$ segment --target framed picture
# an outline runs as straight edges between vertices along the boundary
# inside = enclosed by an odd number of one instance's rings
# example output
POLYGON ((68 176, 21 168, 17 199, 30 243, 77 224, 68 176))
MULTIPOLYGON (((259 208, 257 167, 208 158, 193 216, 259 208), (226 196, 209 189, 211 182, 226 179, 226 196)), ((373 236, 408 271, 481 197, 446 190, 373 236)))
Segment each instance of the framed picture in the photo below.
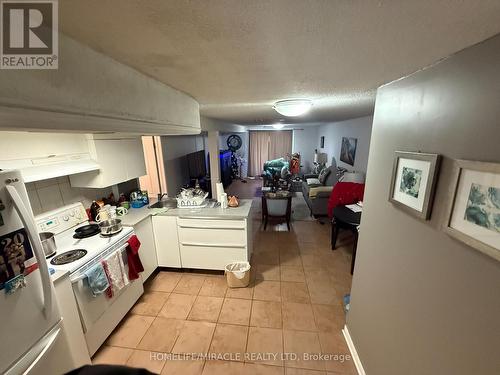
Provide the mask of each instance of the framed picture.
POLYGON ((324 148, 325 142, 325 138, 326 137, 322 136, 320 138, 320 148, 324 148))
POLYGON ((492 163, 457 160, 454 165, 452 190, 450 196, 447 219, 445 229, 448 234, 470 246, 500 261, 500 164, 492 163))
POLYGON ((354 167, 354 163, 356 154, 357 142, 357 138, 353 138, 343 137, 342 140, 340 156, 340 160, 354 167))
POLYGON ((436 154, 430 154, 396 151, 393 168, 389 200, 396 205, 407 212, 423 220, 428 220, 430 216, 440 159, 440 155, 436 154))

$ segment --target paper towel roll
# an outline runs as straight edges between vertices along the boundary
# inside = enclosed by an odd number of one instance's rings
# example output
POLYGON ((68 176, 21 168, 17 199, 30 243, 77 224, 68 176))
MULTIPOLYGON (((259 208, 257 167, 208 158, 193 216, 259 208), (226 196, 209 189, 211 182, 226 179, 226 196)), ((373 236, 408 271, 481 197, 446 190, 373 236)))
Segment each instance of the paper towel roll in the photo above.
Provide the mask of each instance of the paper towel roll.
POLYGON ((216 184, 216 197, 218 202, 220 203, 221 201, 221 196, 224 192, 223 184, 219 182, 217 183, 216 184))

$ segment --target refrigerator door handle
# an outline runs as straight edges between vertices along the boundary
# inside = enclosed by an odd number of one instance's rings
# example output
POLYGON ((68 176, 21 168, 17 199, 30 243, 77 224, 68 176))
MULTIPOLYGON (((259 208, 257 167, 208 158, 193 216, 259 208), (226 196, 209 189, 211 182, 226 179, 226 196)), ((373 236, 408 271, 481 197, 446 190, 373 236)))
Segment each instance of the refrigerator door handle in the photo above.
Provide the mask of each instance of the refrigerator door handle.
POLYGON ((52 307, 52 282, 49 273, 47 264, 42 247, 34 221, 28 210, 23 202, 21 197, 15 187, 7 184, 6 189, 11 198, 29 237, 32 245, 34 254, 37 260, 42 285, 43 295, 43 312, 46 318, 51 315, 52 307))
POLYGON ((18 362, 13 366, 6 371, 4 375, 16 375, 20 374, 27 375, 37 366, 40 361, 45 355, 53 346, 56 340, 59 336, 61 332, 61 321, 49 332, 18 362))

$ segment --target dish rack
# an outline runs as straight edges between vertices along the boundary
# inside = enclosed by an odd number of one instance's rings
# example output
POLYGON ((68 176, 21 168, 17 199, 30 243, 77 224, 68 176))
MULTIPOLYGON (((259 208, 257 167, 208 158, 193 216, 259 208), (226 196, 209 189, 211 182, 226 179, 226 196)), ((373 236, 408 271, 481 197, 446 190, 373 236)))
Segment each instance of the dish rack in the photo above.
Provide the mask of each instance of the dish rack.
POLYGON ((176 198, 177 202, 177 208, 201 208, 206 206, 206 201, 205 197, 195 197, 191 198, 176 198))

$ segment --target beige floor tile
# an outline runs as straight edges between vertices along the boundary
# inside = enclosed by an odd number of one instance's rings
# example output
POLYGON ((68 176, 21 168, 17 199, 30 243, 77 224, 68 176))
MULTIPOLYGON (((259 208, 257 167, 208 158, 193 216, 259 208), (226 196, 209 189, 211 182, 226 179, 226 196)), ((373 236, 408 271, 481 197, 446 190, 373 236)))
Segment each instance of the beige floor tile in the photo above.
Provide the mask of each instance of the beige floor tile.
POLYGON ((253 299, 256 300, 273 301, 277 301, 277 302, 281 301, 281 293, 280 282, 276 281, 257 281, 254 287, 253 299))
POLYGON ((350 353, 342 333, 319 333, 319 338, 323 355, 326 354, 333 356, 329 360, 325 361, 326 370, 335 372, 336 373, 357 375, 354 363, 351 358, 350 353))
POLYGON ((302 266, 302 261, 300 255, 300 253, 296 252, 280 252, 280 265, 283 266, 302 266))
POLYGON ((192 295, 197 295, 199 292, 204 282, 205 278, 204 276, 194 274, 190 274, 184 273, 182 276, 177 285, 173 291, 175 293, 187 294, 192 295))
POLYGON ((281 281, 294 282, 305 282, 305 277, 302 266, 282 266, 281 269, 281 281))
POLYGON ((204 282, 200 290, 199 295, 205 296, 218 297, 224 297, 226 293, 227 287, 227 282, 225 277, 207 277, 204 282))
POLYGON ((342 306, 342 302, 338 296, 336 290, 329 284, 324 282, 308 281, 307 283, 310 297, 312 304, 325 304, 337 306, 342 306))
POLYGON ((184 325, 184 320, 169 319, 157 317, 153 322, 147 331, 137 347, 139 349, 160 352, 170 352, 184 325))
POLYGON ((207 353, 212 339, 216 324, 207 322, 195 321, 185 321, 184 325, 176 342, 172 351, 174 353, 207 353))
POLYGON ((210 348, 210 353, 217 353, 227 355, 229 356, 228 360, 244 361, 244 356, 248 333, 248 327, 244 326, 223 324, 217 324, 212 340, 210 348))
POLYGON ((245 363, 244 370, 244 375, 284 375, 284 371, 285 371, 284 367, 278 366, 260 364, 252 363, 245 363))
POLYGON ((182 274, 178 273, 168 272, 161 272, 156 275, 154 279, 147 283, 147 289, 151 291, 172 292, 176 286, 180 279, 182 274))
POLYGON ((113 332, 107 340, 107 345, 125 347, 132 348, 136 348, 142 338, 155 318, 148 316, 129 314, 113 332))
POLYGON ((287 353, 294 353, 298 356, 296 360, 286 360, 285 367, 292 367, 317 370, 325 371, 325 366, 324 361, 318 360, 312 360, 306 357, 309 355, 317 355, 321 353, 320 341, 316 332, 309 332, 299 331, 283 330, 284 340, 284 351, 287 353))
POLYGON ((180 294, 172 293, 169 297, 160 311, 159 316, 166 318, 182 319, 186 319, 197 297, 192 295, 180 294))
POLYGON ((228 288, 226 292, 226 298, 231 298, 248 299, 252 299, 254 291, 254 285, 255 284, 251 283, 248 287, 242 288, 228 288))
POLYGON ((287 302, 310 303, 310 299, 309 294, 306 283, 288 282, 281 282, 281 291, 282 301, 287 302))
POLYGON ((194 304, 193 305, 188 317, 188 320, 196 320, 213 322, 217 322, 224 298, 218 297, 198 296, 194 304))
POLYGON ((204 362, 203 360, 175 360, 173 361, 167 361, 165 364, 161 373, 163 375, 201 375, 203 370, 204 362))
POLYGON ((219 323, 233 324, 242 325, 248 325, 249 323, 251 309, 251 305, 252 301, 250 300, 241 299, 225 298, 219 318, 219 323))
POLYGON ((282 322, 281 303, 277 302, 267 301, 261 301, 255 300, 252 304, 252 308, 250 324, 252 326, 272 328, 282 328, 282 322))
POLYGON ((285 375, 326 375, 326 372, 322 371, 312 370, 306 369, 302 369, 296 368, 289 367, 285 368, 285 375))
POLYGON ((283 302, 282 305, 283 321, 283 325, 284 329, 292 330, 311 331, 317 331, 316 325, 314 319, 312 308, 310 304, 306 304, 290 302, 283 302))
POLYGON ((139 368, 144 368, 151 372, 156 374, 160 374, 164 365, 164 361, 160 360, 156 360, 151 357, 151 351, 134 350, 127 362, 127 366, 139 368))
POLYGON ((283 351, 283 338, 281 329, 250 327, 249 332, 246 352, 249 357, 245 362, 260 363, 281 366, 283 365, 282 355, 283 351), (261 357, 271 354, 271 353, 277 357, 270 356, 267 358, 261 357))
POLYGON ((121 365, 125 365, 128 359, 131 355, 133 350, 129 348, 115 347, 111 346, 103 345, 95 355, 92 359, 92 364, 100 364, 121 365))
POLYGON ((275 247, 273 248, 272 246, 268 246, 269 251, 254 253, 251 260, 253 265, 254 264, 262 264, 275 265, 279 265, 279 251, 275 247))
POLYGON ((345 323, 345 315, 342 308, 334 306, 328 305, 321 305, 313 304, 312 307, 316 324, 318 331, 323 332, 335 332, 340 333, 345 323))
POLYGON ((280 279, 280 267, 277 265, 271 265, 259 264, 257 265, 256 266, 256 280, 270 280, 279 281, 280 279))
POLYGON ((228 361, 221 361, 215 360, 217 361, 206 361, 203 371, 202 375, 223 375, 221 374, 227 375, 242 375, 244 372, 244 363, 240 362, 228 361))
POLYGON ((313 267, 320 267, 322 266, 322 262, 320 257, 314 253, 315 254, 307 253, 301 253, 302 263, 305 268, 306 266, 313 267))
POLYGON ((144 293, 136 303, 132 309, 130 313, 136 314, 153 316, 157 316, 169 296, 169 293, 161 292, 150 291, 144 293))

